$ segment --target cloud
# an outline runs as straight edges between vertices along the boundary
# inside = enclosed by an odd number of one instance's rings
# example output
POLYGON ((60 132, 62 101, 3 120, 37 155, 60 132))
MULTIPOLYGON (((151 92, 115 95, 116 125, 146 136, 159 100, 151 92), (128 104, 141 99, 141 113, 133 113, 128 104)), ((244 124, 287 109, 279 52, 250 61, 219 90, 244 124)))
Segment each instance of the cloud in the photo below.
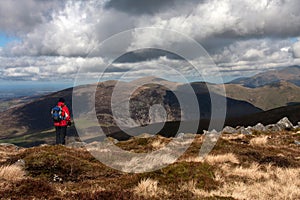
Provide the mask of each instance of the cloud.
POLYGON ((62 1, 56 0, 26 0, 22 1, 16 0, 2 0, 0 7, 0 30, 9 33, 13 35, 20 35, 31 31, 38 25, 43 23, 44 21, 49 20, 51 12, 55 10, 59 9, 63 7, 62 1))
POLYGON ((179 0, 153 0, 149 1, 131 0, 121 0, 123 1, 115 0, 111 0, 106 3, 105 7, 108 8, 112 8, 123 12, 136 14, 137 15, 142 15, 144 14, 153 15, 162 11, 168 10, 168 9, 176 7, 177 9, 180 5, 181 8, 187 4, 197 4, 204 1, 205 0, 187 0, 183 1, 179 0))
POLYGON ((51 13, 51 19, 35 26, 33 30, 23 35, 22 42, 15 45, 11 45, 6 48, 6 50, 10 55, 47 56, 65 56, 69 57, 80 56, 86 56, 101 43, 101 42, 114 34, 118 33, 123 30, 134 26, 131 20, 120 21, 120 19, 130 19, 130 17, 126 14, 113 11, 108 11, 103 9, 103 2, 102 4, 96 1, 67 1, 66 5, 62 8, 51 13))
MULTIPOLYGON (((253 73, 263 70, 293 64, 297 64, 300 57, 300 42, 293 43, 290 38, 299 37, 300 29, 300 3, 296 0, 264 0, 260 1, 244 0, 191 0, 187 1, 175 0, 163 0, 143 1, 133 0, 77 1, 11 0, 4 0, 0 6, 0 30, 18 36, 21 40, 0 49, 0 79, 55 79, 56 74, 65 80, 74 78, 79 68, 84 67, 83 71, 94 77, 105 68, 109 62, 97 50, 102 42, 114 35, 129 29, 133 29, 132 35, 123 41, 118 41, 105 49, 112 54, 121 49, 130 50, 138 47, 142 49, 158 44, 167 48, 182 49, 187 42, 174 37, 165 38, 163 35, 148 31, 141 32, 133 28, 146 27, 154 27, 176 31, 198 41, 204 47, 219 66, 222 72, 229 76, 234 76, 253 73)), ((143 71, 150 74, 150 70, 158 70, 154 65, 172 65, 187 74, 190 72, 188 67, 178 58, 169 54, 135 52, 130 54, 118 61, 106 71, 108 77, 116 77, 129 71, 139 74, 144 72, 135 66, 143 66, 148 69, 143 71)), ((193 57, 199 64, 204 66, 200 58, 193 57)), ((203 72, 213 74, 208 67, 203 72)))
POLYGON ((296 42, 294 45, 293 43, 292 50, 293 54, 295 58, 300 58, 300 41, 296 42))

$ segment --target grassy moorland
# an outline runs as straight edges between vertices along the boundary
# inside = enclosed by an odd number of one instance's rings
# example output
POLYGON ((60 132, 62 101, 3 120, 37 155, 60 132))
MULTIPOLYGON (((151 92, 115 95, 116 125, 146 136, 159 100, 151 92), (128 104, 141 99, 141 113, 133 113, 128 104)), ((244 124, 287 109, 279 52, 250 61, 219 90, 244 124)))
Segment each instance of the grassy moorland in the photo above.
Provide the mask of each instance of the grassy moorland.
MULTIPOLYGON (((203 141, 203 135, 197 135, 189 149, 175 163, 157 171, 138 174, 130 173, 124 173, 110 168, 97 161, 85 148, 73 148, 69 147, 44 145, 31 148, 17 148, 13 146, 0 145, 0 199, 52 199, 300 199, 300 146, 294 142, 300 140, 300 133, 295 130, 272 133, 257 132, 251 135, 231 134, 223 134, 210 154, 203 160, 198 157, 199 150, 203 141), (24 162, 17 161, 22 158, 24 162)), ((135 138, 115 144, 122 149, 135 152, 147 152, 156 150, 161 148, 170 142, 171 138, 156 136, 148 138, 135 138)), ((128 163, 129 166, 134 166, 134 163, 128 163)))

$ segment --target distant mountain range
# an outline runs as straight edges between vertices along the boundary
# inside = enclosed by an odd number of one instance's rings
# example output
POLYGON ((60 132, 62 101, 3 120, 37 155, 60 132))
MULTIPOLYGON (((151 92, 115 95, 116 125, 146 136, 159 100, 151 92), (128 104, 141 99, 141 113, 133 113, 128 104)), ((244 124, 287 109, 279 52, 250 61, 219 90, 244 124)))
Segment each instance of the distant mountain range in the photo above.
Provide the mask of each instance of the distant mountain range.
POLYGON ((252 77, 245 78, 241 78, 231 81, 230 84, 238 84, 242 85, 246 87, 253 88, 261 87, 266 85, 275 84, 282 81, 292 83, 298 86, 300 86, 300 66, 296 65, 284 68, 280 70, 273 70, 261 73, 258 74, 252 77))
MULTIPOLYGON (((294 122, 300 121, 300 104, 300 89, 299 85, 300 81, 300 66, 292 66, 281 70, 266 72, 254 76, 233 81, 225 85, 226 93, 226 97, 220 95, 220 89, 223 85, 200 82, 190 83, 196 96, 199 104, 201 118, 199 132, 208 127, 209 121, 211 114, 211 96, 220 100, 225 99, 227 103, 226 125, 232 126, 239 125, 254 125, 259 122, 268 124, 277 122, 280 119, 287 116, 294 122), (208 87, 213 90, 210 94, 208 90, 208 87)), ((177 83, 154 77, 147 77, 129 82, 106 81, 97 84, 97 89, 95 98, 96 114, 100 125, 106 134, 119 139, 124 139, 128 138, 119 128, 112 114, 111 105, 111 98, 116 84, 120 84, 125 88, 140 86, 130 95, 130 116, 136 125, 143 127, 153 124, 149 127, 158 125, 164 120, 159 116, 155 116, 154 119, 149 117, 149 110, 152 105, 162 105, 166 111, 166 116, 168 122, 160 133, 166 136, 171 136, 178 125, 178 121, 184 121, 188 124, 198 120, 193 117, 195 111, 191 110, 187 113, 182 113, 177 99, 175 93, 188 98, 192 95, 186 88, 187 84, 177 83), (141 85, 142 82, 155 82, 158 84, 153 84, 141 85), (172 88, 174 92, 169 89, 172 88)), ((59 97, 65 98, 68 106, 72 109, 72 96, 73 88, 63 90, 24 102, 0 113, 0 140, 12 138, 21 138, 30 135, 36 135, 39 139, 44 138, 51 136, 47 130, 51 130, 53 126, 50 114, 50 110, 56 103, 59 97)), ((87 92, 93 85, 80 86, 82 95, 87 97, 87 92)), ((83 113, 89 113, 94 105, 90 105, 83 110, 83 113)), ((124 104, 124 100, 121 95, 117 101, 120 105, 124 104)), ((73 126, 69 131, 76 135, 76 130, 73 126)), ((121 121, 125 122, 125 127, 128 120, 125 115, 121 121)), ((127 124, 129 129, 135 130, 131 124, 127 124)), ((91 124, 90 131, 94 130, 91 124)), ((86 123, 83 119, 82 123, 86 123)))

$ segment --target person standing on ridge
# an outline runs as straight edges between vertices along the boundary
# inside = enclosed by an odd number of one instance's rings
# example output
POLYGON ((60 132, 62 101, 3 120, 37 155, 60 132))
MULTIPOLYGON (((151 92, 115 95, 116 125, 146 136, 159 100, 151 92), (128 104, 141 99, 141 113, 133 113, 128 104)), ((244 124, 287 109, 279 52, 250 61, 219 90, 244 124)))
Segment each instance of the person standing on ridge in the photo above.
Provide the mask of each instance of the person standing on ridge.
POLYGON ((71 120, 70 113, 68 108, 65 104, 65 100, 64 98, 60 98, 56 106, 51 110, 52 118, 54 120, 54 124, 56 132, 56 144, 60 144, 65 145, 65 139, 67 131, 67 126, 71 126, 71 120))

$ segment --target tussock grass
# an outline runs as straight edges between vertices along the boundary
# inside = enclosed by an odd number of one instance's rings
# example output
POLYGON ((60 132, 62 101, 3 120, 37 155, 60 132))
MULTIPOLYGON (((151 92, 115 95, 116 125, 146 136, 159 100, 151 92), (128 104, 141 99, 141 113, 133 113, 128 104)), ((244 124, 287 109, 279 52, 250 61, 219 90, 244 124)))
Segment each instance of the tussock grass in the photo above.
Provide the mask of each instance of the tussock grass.
MULTIPOLYGON (((5 171, 4 166, 9 166, 21 159, 25 160, 26 175, 23 179, 14 181, 6 181, 0 174, 0 199, 17 199, 21 197, 26 199, 132 199, 246 199, 300 199, 300 158, 299 160, 300 150, 293 142, 299 139, 297 135, 293 135, 289 132, 278 132, 271 135, 272 139, 262 149, 260 142, 250 145, 249 141, 255 137, 264 139, 263 135, 226 135, 221 137, 212 151, 205 159, 199 157, 199 150, 202 144, 202 136, 198 134, 189 149, 176 161, 176 151, 171 151, 171 147, 182 148, 189 138, 175 138, 174 143, 170 143, 171 139, 158 136, 147 138, 135 138, 115 144, 124 150, 138 153, 153 152, 149 154, 143 154, 129 160, 120 155, 120 159, 111 160, 108 143, 96 143, 88 145, 89 150, 96 151, 118 166, 129 172, 143 172, 147 169, 152 169, 163 163, 172 163, 161 169, 143 173, 124 173, 105 166, 84 149, 69 148, 62 146, 42 146, 20 150, 14 150, 0 165, 4 165, 0 171, 5 171), (61 182, 53 181, 54 174, 62 178, 61 182), (155 152, 157 148, 168 144, 168 148, 155 152)), ((10 153, 10 147, 3 147, 2 152, 10 153)), ((17 175, 11 175, 11 177, 22 177, 17 175)))
POLYGON ((258 146, 256 147, 266 146, 268 142, 268 136, 260 136, 262 137, 257 137, 250 140, 250 145, 255 147, 258 146))
POLYGON ((257 164, 252 164, 249 168, 245 168, 239 167, 233 169, 228 167, 222 168, 226 175, 225 175, 224 179, 228 178, 229 176, 236 175, 244 179, 243 180, 237 181, 232 181, 229 179, 222 184, 223 186, 217 189, 218 190, 207 191, 196 188, 194 182, 188 183, 190 190, 195 196, 206 197, 213 197, 217 196, 226 197, 232 197, 236 199, 259 199, 257 200, 272 199, 278 200, 285 199, 289 199, 291 200, 300 198, 300 168, 285 168, 273 167, 270 165, 262 167, 257 164))
POLYGON ((155 197, 158 195, 158 181, 148 178, 146 179, 142 179, 139 183, 133 190, 135 195, 146 197, 146 198, 155 197))
POLYGON ((136 187, 134 187, 133 191, 135 195, 142 196, 146 198, 150 198, 157 197, 161 195, 165 195, 164 196, 168 195, 168 193, 165 189, 161 188, 158 187, 158 181, 150 178, 145 178, 147 179, 142 179, 136 187))
POLYGON ((202 163, 206 161, 207 162, 212 165, 220 164, 224 163, 228 163, 238 164, 240 163, 238 159, 235 155, 231 153, 226 153, 228 154, 214 155, 209 155, 204 158, 203 158, 199 156, 193 157, 189 157, 183 160, 186 162, 202 163))
POLYGON ((23 179, 25 176, 25 172, 22 168, 22 167, 15 165, 7 165, 9 166, 4 166, 0 167, 0 179, 3 179, 7 181, 15 181, 23 179))
POLYGON ((261 170, 261 166, 260 165, 256 163, 252 163, 249 167, 244 167, 240 166, 232 169, 227 166, 223 166, 222 169, 222 170, 226 172, 228 176, 236 176, 248 179, 257 180, 262 179, 262 178, 266 179, 270 178, 270 174, 265 172, 261 170))
POLYGON ((121 166, 123 171, 130 172, 140 173, 150 171, 155 168, 162 165, 166 165, 174 163, 176 161, 176 157, 169 152, 167 152, 163 153, 149 154, 145 156, 139 156, 133 157, 130 161, 126 162, 122 162, 117 165, 120 165, 121 166))
POLYGON ((156 150, 161 148, 165 146, 166 145, 162 142, 160 141, 162 140, 154 140, 151 145, 152 145, 152 147, 156 150))
POLYGON ((245 134, 222 134, 222 136, 221 137, 226 140, 237 140, 246 138, 245 134))
POLYGON ((237 157, 232 153, 225 153, 227 154, 219 155, 209 155, 206 157, 205 158, 205 162, 206 160, 209 164, 213 165, 222 163, 226 163, 231 162, 229 163, 239 164, 239 161, 237 157))
POLYGON ((204 159, 202 157, 198 156, 196 157, 189 157, 184 160, 186 162, 200 163, 204 162, 204 159))

